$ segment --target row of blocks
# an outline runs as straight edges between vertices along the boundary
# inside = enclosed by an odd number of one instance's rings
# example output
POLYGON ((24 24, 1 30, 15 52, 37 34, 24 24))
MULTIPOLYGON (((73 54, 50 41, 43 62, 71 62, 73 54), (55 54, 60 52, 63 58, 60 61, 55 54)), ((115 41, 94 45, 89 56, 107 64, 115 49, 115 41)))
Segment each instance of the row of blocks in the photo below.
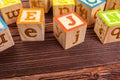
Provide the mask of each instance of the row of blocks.
MULTIPOLYGON (((80 17, 78 13, 73 12, 69 12, 69 13, 61 15, 61 14, 57 16, 54 16, 53 23, 53 29, 54 35, 59 42, 62 46, 64 49, 68 49, 83 42, 84 42, 87 26, 88 25, 86 21, 83 17, 80 17)), ((18 30, 20 34, 22 41, 44 41, 45 30, 45 26, 44 9, 42 8, 24 8, 20 10, 19 15, 17 18, 17 22, 18 30)), ((119 37, 120 35, 120 11, 118 10, 111 10, 109 11, 101 12, 100 11, 96 17, 96 22, 94 30, 100 39, 103 43, 108 43, 118 41, 120 41, 119 37)), ((3 20, 4 19, 0 18, 0 51, 2 51, 14 45, 14 42, 11 35, 9 30, 6 24, 3 20)), ((67 1, 69 0, 65 0, 63 1, 67 1)))
MULTIPOLYGON (((33 8, 44 8, 45 13, 49 13, 48 12, 53 4, 53 16, 57 16, 62 14, 70 12, 74 12, 74 11, 76 12, 82 17, 86 20, 90 28, 95 22, 96 16, 96 15, 98 11, 103 11, 104 9, 104 7, 106 10, 111 9, 109 10, 116 9, 120 9, 120 8, 119 4, 120 6, 119 0, 111 0, 113 1, 109 0, 29 0, 30 7, 33 8), (106 8, 105 8, 105 4, 106 4, 106 8)), ((21 0, 0 0, 0 10, 5 21, 8 25, 16 22, 17 17, 19 13, 19 11, 22 7, 23 8, 21 0)))
MULTIPOLYGON (((53 24, 53 29, 54 35, 59 42, 62 46, 64 49, 68 49, 83 42, 84 42, 87 26, 87 22, 81 17, 76 13, 75 12, 71 12, 63 15, 57 16, 54 17, 53 24)), ((18 28, 22 41, 44 41, 45 27, 44 14, 44 10, 39 8, 40 9, 33 9, 28 8, 24 9, 21 9, 20 14, 18 17, 17 24, 18 28)), ((101 41, 103 43, 108 43, 113 42, 120 41, 120 10, 109 10, 111 11, 99 12, 98 13, 94 30, 101 41)), ((0 51, 1 51, 9 47, 14 45, 14 43, 8 28, 4 21, 0 17, 0 32, 1 46, 0 51)))

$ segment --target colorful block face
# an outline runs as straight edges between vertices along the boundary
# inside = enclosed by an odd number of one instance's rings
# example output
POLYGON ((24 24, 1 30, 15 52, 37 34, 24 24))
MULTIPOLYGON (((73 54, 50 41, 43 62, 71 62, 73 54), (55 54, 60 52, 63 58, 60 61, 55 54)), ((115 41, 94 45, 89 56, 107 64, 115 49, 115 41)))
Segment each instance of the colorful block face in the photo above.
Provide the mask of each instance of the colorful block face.
POLYGON ((99 15, 106 24, 108 27, 120 26, 120 10, 108 10, 110 11, 100 12, 98 13, 99 15))
POLYGON ((53 0, 53 5, 55 6, 68 5, 75 5, 75 4, 74 0, 53 0))
POLYGON ((0 9, 3 8, 11 6, 17 4, 21 3, 21 0, 0 0, 0 9))
POLYGON ((44 15, 44 9, 42 8, 37 8, 39 9, 35 8, 25 8, 27 9, 23 8, 25 9, 20 10, 20 15, 18 17, 17 24, 40 24, 44 21, 42 21, 43 19, 43 15, 44 17, 43 13, 44 15))
POLYGON ((5 30, 7 27, 8 29, 8 27, 1 17, 0 18, 0 31, 3 30, 5 30))
POLYGON ((75 13, 70 13, 65 15, 59 16, 54 18, 56 22, 60 25, 65 32, 78 28, 82 26, 87 25, 86 21, 85 21, 75 13))
POLYGON ((90 8, 94 8, 100 5, 101 4, 102 4, 106 1, 104 0, 77 0, 80 2, 90 7, 90 8))

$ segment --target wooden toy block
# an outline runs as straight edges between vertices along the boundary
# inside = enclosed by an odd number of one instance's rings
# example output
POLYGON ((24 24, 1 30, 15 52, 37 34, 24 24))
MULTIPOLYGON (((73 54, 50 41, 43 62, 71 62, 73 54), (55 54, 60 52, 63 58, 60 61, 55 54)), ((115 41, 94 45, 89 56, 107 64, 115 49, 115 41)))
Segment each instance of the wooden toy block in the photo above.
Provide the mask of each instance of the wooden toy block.
POLYGON ((106 0, 106 6, 105 10, 109 10, 120 9, 120 1, 118 0, 106 0))
POLYGON ((77 0, 76 7, 76 12, 86 20, 88 24, 88 27, 93 27, 94 23, 95 23, 96 15, 98 11, 103 11, 104 9, 105 4, 105 0, 77 0))
POLYGON ((96 23, 94 29, 95 32, 103 44, 108 43, 119 41, 120 41, 120 10, 110 10, 103 12, 99 12, 97 16, 96 23))
POLYGON ((24 8, 20 10, 20 13, 17 20, 18 31, 19 31, 21 39, 23 40, 21 41, 44 41, 45 30, 45 26, 44 13, 44 9, 42 8, 24 8))
POLYGON ((19 10, 22 8, 22 4, 20 0, 0 0, 0 9, 2 14, 2 18, 3 17, 5 21, 8 25, 16 22, 18 14, 19 14, 19 10))
POLYGON ((50 9, 52 5, 51 4, 51 0, 29 0, 30 6, 32 8, 44 8, 45 13, 49 13, 48 12, 50 9))
POLYGON ((58 16, 62 14, 64 14, 70 12, 74 12, 75 6, 75 1, 73 0, 53 0, 53 16, 58 16))
POLYGON ((8 27, 1 17, 0 18, 0 52, 1 52, 13 46, 14 44, 14 42, 8 27))
POLYGON ((54 27, 53 29, 54 35, 58 41, 62 46, 64 49, 68 49, 83 42, 84 42, 84 40, 86 32, 87 24, 85 20, 83 19, 77 14, 73 12, 70 12, 70 13, 59 16, 54 17, 54 27))

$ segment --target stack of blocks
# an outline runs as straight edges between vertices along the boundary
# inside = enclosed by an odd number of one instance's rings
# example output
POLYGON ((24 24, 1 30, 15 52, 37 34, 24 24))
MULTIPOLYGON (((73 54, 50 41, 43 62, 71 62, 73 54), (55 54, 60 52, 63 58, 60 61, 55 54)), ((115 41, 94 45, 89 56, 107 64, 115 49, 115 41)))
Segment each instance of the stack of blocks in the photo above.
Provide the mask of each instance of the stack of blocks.
POLYGON ((95 22, 97 12, 99 11, 103 11, 104 9, 105 4, 105 0, 77 0, 76 7, 76 12, 87 21, 89 26, 87 27, 92 27, 95 22))
POLYGON ((14 42, 8 27, 1 17, 0 18, 0 52, 4 51, 5 50, 14 45, 14 42))
POLYGON ((99 12, 97 16, 96 22, 94 30, 97 35, 103 44, 108 43, 119 41, 120 41, 120 10, 111 10, 109 11, 110 10, 103 12, 99 12))
POLYGON ((70 12, 74 12, 75 8, 75 1, 73 0, 53 0, 53 16, 58 16, 62 14, 64 14, 70 12))
POLYGON ((44 13, 44 9, 42 8, 24 8, 20 10, 20 13, 17 20, 18 31, 19 31, 21 39, 23 40, 21 41, 44 41, 45 27, 44 13))
POLYGON ((2 18, 3 17, 5 21, 8 25, 16 22, 18 14, 19 14, 19 10, 22 8, 22 4, 20 0, 0 0, 0 9, 2 14, 2 18))
POLYGON ((51 5, 51 1, 49 0, 29 0, 30 6, 32 8, 44 8, 45 13, 48 13, 49 9, 50 11, 51 5))
POLYGON ((53 29, 54 35, 59 42, 65 50, 66 49, 67 49, 79 44, 83 42, 84 42, 84 40, 86 32, 87 24, 85 20, 83 19, 77 14, 73 12, 70 13, 58 16, 55 16, 54 19, 54 27, 53 29))

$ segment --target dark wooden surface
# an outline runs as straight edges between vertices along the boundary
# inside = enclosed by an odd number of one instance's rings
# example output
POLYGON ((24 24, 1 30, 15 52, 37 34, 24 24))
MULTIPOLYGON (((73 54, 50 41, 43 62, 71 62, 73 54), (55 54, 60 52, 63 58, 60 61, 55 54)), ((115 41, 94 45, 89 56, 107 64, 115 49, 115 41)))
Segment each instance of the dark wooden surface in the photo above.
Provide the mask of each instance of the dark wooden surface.
MULTIPOLYGON (((120 42, 112 43, 104 45, 100 43, 99 39, 98 38, 95 34, 93 30, 94 29, 88 29, 86 35, 85 42, 68 50, 64 50, 55 39, 51 30, 52 28, 52 11, 47 14, 46 15, 46 37, 44 42, 22 42, 18 33, 17 29, 16 24, 13 24, 9 26, 13 37, 16 44, 15 46, 5 51, 0 53, 0 79, 4 78, 19 77, 23 80, 33 80, 34 75, 36 75, 37 76, 35 80, 67 80, 116 80, 120 80, 120 42), (25 78, 19 76, 30 76, 28 77, 23 77, 25 78)), ((24 6, 28 7, 29 6, 24 4, 29 4, 27 0, 24 3, 23 2, 24 6)))
POLYGON ((59 72, 49 73, 43 74, 39 74, 28 76, 16 77, 8 79, 0 79, 3 80, 120 80, 120 68, 119 70, 120 64, 115 64, 113 65, 102 66, 98 67, 88 68, 76 70, 65 71, 59 72))

